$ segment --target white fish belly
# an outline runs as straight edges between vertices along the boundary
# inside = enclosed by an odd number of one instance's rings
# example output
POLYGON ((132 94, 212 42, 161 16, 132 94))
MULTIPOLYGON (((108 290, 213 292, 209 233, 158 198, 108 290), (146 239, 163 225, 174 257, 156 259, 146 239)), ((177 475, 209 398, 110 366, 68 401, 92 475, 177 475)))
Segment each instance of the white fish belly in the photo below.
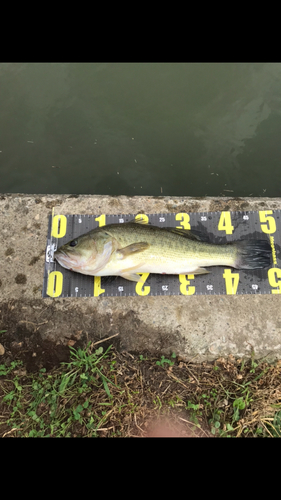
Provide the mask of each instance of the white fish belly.
POLYGON ((190 274, 195 271, 198 267, 198 263, 186 263, 184 262, 176 263, 172 261, 170 262, 161 262, 161 259, 151 259, 146 261, 139 259, 127 257, 126 259, 122 260, 115 260, 110 262, 101 270, 95 275, 100 276, 117 276, 127 272, 136 273, 144 273, 167 274, 190 274))

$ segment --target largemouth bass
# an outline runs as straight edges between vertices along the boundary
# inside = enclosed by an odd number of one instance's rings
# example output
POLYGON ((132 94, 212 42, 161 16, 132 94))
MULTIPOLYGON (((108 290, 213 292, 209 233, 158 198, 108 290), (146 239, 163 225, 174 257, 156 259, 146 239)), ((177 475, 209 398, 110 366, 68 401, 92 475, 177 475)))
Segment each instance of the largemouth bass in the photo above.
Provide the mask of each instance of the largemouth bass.
POLYGON ((210 272, 205 267, 212 266, 228 266, 238 269, 252 269, 268 267, 270 263, 271 249, 268 240, 242 240, 237 242, 217 245, 204 242, 188 230, 173 228, 162 228, 137 222, 112 224, 95 229, 73 240, 59 248, 55 253, 55 258, 62 267, 82 274, 98 276, 119 276, 132 281, 143 281, 137 273, 180 274, 202 274, 210 272))

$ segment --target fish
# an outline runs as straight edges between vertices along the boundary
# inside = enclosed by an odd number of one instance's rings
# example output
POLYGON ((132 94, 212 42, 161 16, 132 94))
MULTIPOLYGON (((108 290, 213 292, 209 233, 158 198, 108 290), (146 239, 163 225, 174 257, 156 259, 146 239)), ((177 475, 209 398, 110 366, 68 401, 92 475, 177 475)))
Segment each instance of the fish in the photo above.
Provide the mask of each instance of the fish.
POLYGON ((198 275, 210 272, 205 267, 214 266, 227 266, 239 269, 253 269, 264 268, 270 266, 271 246, 266 239, 242 240, 225 244, 213 244, 207 241, 197 232, 189 230, 174 228, 165 228, 143 223, 138 221, 133 222, 110 224, 95 229, 74 239, 57 249, 54 255, 55 259, 62 267, 81 274, 96 276, 119 276, 130 281, 143 282, 142 277, 138 274, 149 273, 181 275, 193 274, 198 275))

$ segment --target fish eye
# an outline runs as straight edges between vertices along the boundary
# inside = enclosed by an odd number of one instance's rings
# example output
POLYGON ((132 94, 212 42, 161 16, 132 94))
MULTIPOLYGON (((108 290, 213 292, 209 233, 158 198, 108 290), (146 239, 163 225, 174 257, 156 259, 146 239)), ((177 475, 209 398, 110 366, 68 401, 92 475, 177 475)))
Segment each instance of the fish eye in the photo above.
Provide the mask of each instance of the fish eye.
POLYGON ((73 247, 77 245, 78 244, 78 240, 76 239, 74 240, 72 240, 69 244, 69 246, 73 247))

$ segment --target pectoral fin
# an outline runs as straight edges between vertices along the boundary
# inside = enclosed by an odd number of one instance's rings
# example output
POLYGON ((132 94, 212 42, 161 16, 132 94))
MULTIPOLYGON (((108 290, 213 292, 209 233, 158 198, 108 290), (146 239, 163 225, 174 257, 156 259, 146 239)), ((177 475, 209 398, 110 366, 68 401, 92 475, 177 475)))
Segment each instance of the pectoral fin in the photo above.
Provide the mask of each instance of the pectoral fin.
POLYGON ((189 274, 199 275, 202 274, 208 274, 211 272, 207 270, 204 268, 199 268, 201 267, 197 268, 197 269, 193 271, 188 273, 189 274))
POLYGON ((137 275, 139 274, 133 273, 122 273, 121 277, 128 280, 136 282, 142 282, 141 276, 137 275))
POLYGON ((133 254, 141 252, 149 248, 149 244, 145 242, 137 242, 139 243, 134 243, 116 251, 116 255, 118 259, 123 259, 132 255, 133 254))

